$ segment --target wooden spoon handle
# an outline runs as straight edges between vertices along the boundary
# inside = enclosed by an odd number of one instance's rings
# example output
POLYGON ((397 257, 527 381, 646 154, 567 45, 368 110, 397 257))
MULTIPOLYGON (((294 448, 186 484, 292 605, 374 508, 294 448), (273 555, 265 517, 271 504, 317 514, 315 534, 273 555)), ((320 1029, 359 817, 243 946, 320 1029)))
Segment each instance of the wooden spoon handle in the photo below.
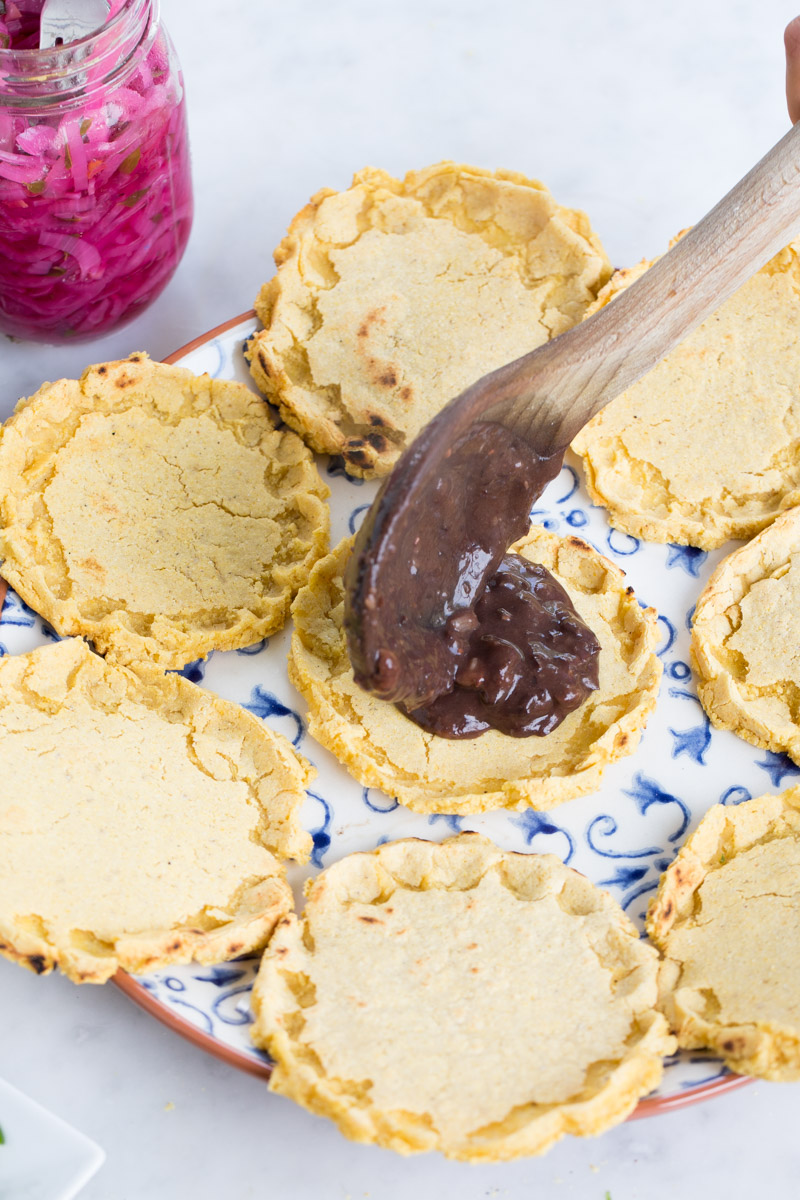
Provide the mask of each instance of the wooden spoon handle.
POLYGON ((800 231, 800 127, 799 123, 695 226, 631 286, 585 322, 497 373, 498 377, 508 372, 501 401, 483 414, 538 442, 545 428, 552 445, 566 446, 595 413, 638 380, 800 231))

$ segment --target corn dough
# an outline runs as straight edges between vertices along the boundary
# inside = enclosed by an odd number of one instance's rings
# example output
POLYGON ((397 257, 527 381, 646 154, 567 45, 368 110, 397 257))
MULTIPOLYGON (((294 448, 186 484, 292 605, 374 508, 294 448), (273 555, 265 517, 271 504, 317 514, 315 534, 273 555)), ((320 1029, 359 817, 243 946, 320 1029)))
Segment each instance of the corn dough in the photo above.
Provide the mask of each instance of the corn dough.
POLYGON ((549 736, 515 738, 491 729, 473 740, 450 740, 424 731, 391 704, 370 695, 355 684, 347 653, 343 622, 343 571, 353 540, 345 540, 313 569, 308 585, 299 592, 292 609, 295 628, 289 657, 289 677, 308 702, 308 731, 337 757, 362 785, 381 789, 417 812, 475 813, 503 807, 545 809, 596 789, 607 764, 634 752, 643 728, 655 705, 662 667, 654 651, 657 638, 656 615, 653 609, 642 609, 620 570, 577 537, 558 538, 537 526, 510 550, 545 566, 567 590, 578 614, 600 639, 599 688, 549 736))
POLYGON ((75 982, 104 982, 120 967, 136 972, 193 960, 212 964, 262 946, 293 901, 280 860, 288 856, 306 860, 312 843, 297 818, 312 771, 286 740, 236 705, 200 689, 179 676, 146 669, 140 674, 111 664, 91 652, 81 639, 70 639, 0 661, 0 952, 41 974, 57 965, 75 982))
POLYGON ((685 1049, 709 1048, 722 1057, 731 1071, 781 1081, 800 1079, 800 787, 775 795, 766 795, 732 807, 717 805, 710 809, 663 877, 648 914, 648 932, 664 956, 659 975, 660 1005, 685 1049))
POLYGON ((409 839, 346 857, 309 883, 304 916, 283 918, 262 961, 253 992, 254 1040, 278 1061, 269 1086, 334 1121, 348 1137, 408 1153, 436 1149, 455 1159, 488 1163, 543 1152, 565 1134, 595 1135, 624 1119, 662 1076, 662 1057, 674 1047, 664 1018, 655 1011, 657 959, 614 900, 554 856, 502 852, 482 836, 470 832, 439 844, 409 839))
POLYGON ((215 649, 243 647, 275 632, 283 625, 293 596, 314 561, 327 550, 328 526, 327 491, 304 444, 293 433, 277 430, 265 404, 242 383, 214 380, 134 354, 127 360, 88 367, 80 379, 46 384, 31 398, 21 402, 0 435, 0 550, 3 574, 20 596, 61 634, 83 634, 102 653, 127 664, 145 660, 164 668, 179 668, 215 649))
MULTIPOLYGON (((784 510, 800 502, 800 264, 797 241, 780 252, 649 373, 599 413, 579 434, 572 446, 582 456, 588 490, 596 503, 606 506, 612 526, 648 540, 714 548, 733 538, 747 538, 760 531, 784 510)), ((637 267, 616 273, 587 315, 609 303, 653 264, 644 262, 637 267)))
POLYGON ((711 577, 696 606, 692 633, 692 660, 699 677, 697 694, 715 726, 730 730, 757 746, 786 753, 800 763, 800 507, 787 511, 757 537, 724 559, 711 577))
POLYGON ((346 192, 320 191, 295 218, 275 254, 277 273, 261 290, 254 307, 264 326, 247 348, 254 379, 285 420, 319 452, 342 455, 348 472, 357 476, 386 475, 406 445, 446 403, 481 376, 531 350, 579 322, 611 272, 606 256, 584 213, 560 207, 542 184, 510 171, 491 172, 445 162, 396 180, 384 171, 368 168, 357 173, 346 192))

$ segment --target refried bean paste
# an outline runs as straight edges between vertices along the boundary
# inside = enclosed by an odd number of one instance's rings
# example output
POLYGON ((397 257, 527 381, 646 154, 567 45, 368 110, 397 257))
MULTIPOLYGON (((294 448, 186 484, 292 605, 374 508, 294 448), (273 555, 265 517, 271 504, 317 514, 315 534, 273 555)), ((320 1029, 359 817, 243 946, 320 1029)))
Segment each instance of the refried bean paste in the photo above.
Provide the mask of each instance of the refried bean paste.
POLYGON ((398 469, 390 476, 360 529, 345 574, 345 629, 356 682, 367 691, 395 704, 422 728, 448 738, 474 737, 491 727, 513 736, 547 735, 598 686, 599 642, 577 614, 566 592, 547 570, 505 549, 528 531, 531 505, 560 468, 563 451, 543 457, 496 422, 476 421, 446 452, 446 469, 417 474, 410 489, 398 469))

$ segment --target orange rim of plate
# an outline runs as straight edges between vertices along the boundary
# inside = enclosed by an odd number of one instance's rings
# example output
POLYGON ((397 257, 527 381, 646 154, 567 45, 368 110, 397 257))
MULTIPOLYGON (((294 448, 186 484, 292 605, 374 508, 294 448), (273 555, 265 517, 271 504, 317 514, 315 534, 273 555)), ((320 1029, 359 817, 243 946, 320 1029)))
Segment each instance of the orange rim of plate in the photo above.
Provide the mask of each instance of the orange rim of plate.
MULTIPOLYGON (((228 1046, 173 1013, 151 995, 137 979, 119 969, 113 978, 115 985, 140 1007, 168 1028, 222 1061, 243 1071, 266 1080, 271 1077, 272 1067, 269 1062, 262 1062, 228 1046)), ((674 1111, 737 1089, 751 1082, 749 1077, 728 1075, 672 1095, 640 1100, 628 1120, 639 1119, 674 1111)), ((176 364, 188 354, 227 331, 257 315, 251 308, 192 340, 164 358, 166 364, 176 364)), ((0 580, 0 605, 5 591, 5 584, 0 580)))

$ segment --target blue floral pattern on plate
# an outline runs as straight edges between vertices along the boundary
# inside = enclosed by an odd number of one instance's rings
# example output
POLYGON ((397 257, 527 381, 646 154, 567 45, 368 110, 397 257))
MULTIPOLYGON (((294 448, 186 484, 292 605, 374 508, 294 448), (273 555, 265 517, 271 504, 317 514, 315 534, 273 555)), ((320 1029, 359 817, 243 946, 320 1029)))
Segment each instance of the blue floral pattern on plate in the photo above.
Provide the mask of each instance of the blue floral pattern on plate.
MULTIPOLYGON (((658 608, 661 639, 658 650, 665 669, 659 703, 635 755, 610 767, 598 792, 548 812, 498 812, 469 817, 415 815, 378 790, 362 788, 307 732, 304 703, 287 680, 288 629, 243 651, 217 652, 183 669, 186 677, 239 703, 290 740, 318 770, 302 814, 313 841, 311 867, 289 869, 293 885, 346 854, 406 835, 438 840, 462 829, 479 830, 507 849, 555 854, 613 893, 642 931, 648 900, 685 837, 713 803, 737 804, 795 781, 800 769, 786 757, 757 750, 728 732, 713 730, 699 705, 688 662, 690 620, 696 598, 725 551, 706 552, 684 547, 649 544, 611 529, 602 508, 591 505, 574 464, 569 462, 537 503, 533 518, 560 535, 579 535, 622 567, 639 598, 658 608)), ((265 1063, 265 1056, 251 1045, 248 1030, 252 1019, 248 999, 259 960, 248 958, 214 967, 171 967, 138 980, 159 1005, 253 1065, 265 1063)), ((250 318, 188 353, 180 363, 194 371, 251 382, 241 348, 257 324, 250 318)), ((375 493, 376 484, 348 478, 337 460, 323 461, 319 467, 331 490, 331 545, 352 532, 375 493)), ((10 590, 0 615, 0 654, 25 652, 55 636, 10 590)), ((676 1097, 707 1085, 726 1073, 718 1059, 683 1052, 669 1059, 657 1096, 676 1097)))

